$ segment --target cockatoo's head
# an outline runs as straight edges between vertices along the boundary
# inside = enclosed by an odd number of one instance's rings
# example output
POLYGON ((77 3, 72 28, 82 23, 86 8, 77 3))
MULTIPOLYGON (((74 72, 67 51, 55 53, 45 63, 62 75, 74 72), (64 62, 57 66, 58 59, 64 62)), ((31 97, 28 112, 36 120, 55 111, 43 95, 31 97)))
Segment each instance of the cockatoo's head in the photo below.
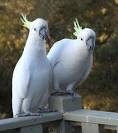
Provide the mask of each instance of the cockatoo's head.
POLYGON ((93 51, 95 47, 96 34, 95 33, 92 29, 88 28, 85 28, 81 30, 79 35, 78 38, 84 46, 85 44, 86 46, 89 51, 93 51))
POLYGON ((93 51, 95 47, 96 34, 95 33, 92 29, 88 28, 86 28, 82 29, 82 28, 79 24, 77 18, 74 23, 75 34, 74 32, 74 34, 81 43, 82 45, 86 47, 89 51, 93 51))
POLYGON ((29 34, 35 38, 40 39, 42 41, 47 40, 48 42, 50 38, 49 34, 48 25, 47 21, 41 18, 37 18, 37 19, 31 22, 27 20, 26 16, 24 15, 22 15, 21 21, 23 22, 23 26, 29 29, 30 33, 29 34))

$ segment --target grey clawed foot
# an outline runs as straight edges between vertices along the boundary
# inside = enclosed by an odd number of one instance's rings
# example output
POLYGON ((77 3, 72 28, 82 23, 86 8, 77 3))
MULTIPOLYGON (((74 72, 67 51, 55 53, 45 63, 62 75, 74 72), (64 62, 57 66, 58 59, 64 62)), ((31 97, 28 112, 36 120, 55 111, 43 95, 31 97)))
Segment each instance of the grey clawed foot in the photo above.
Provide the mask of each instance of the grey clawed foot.
POLYGON ((34 113, 30 112, 28 113, 16 114, 15 117, 19 117, 32 116, 41 116, 40 113, 34 113))
POLYGON ((69 96, 67 95, 72 96, 76 96, 77 95, 73 90, 69 90, 67 91, 56 91, 52 93, 51 92, 51 96, 67 96, 65 95, 69 96))
POLYGON ((39 108, 39 111, 37 112, 42 113, 46 113, 57 112, 57 110, 52 110, 48 108, 39 108))
POLYGON ((52 93, 51 92, 51 96, 59 96, 66 95, 68 94, 64 91, 56 91, 52 93))
POLYGON ((73 92, 66 92, 66 94, 71 96, 75 96, 75 93, 73 92))
POLYGON ((77 96, 77 92, 76 94, 73 90, 70 90, 66 91, 66 94, 72 96, 77 96))

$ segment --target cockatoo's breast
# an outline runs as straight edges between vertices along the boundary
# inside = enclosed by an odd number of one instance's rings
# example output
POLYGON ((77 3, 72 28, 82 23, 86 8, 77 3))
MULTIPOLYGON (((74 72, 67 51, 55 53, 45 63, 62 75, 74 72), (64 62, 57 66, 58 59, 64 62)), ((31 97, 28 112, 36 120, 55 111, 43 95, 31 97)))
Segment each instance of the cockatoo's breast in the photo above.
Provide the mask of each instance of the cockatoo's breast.
POLYGON ((62 54, 60 56, 59 64, 58 62, 54 69, 54 75, 60 82, 60 83, 64 84, 68 83, 67 84, 74 81, 78 81, 82 75, 83 77, 87 72, 89 68, 90 70, 92 59, 93 61, 93 56, 92 54, 88 52, 87 48, 78 43, 75 43, 73 40, 73 44, 71 41, 70 44, 66 45, 66 46, 63 50, 62 54), (86 67, 87 66, 89 67, 86 67))
POLYGON ((89 58, 90 57, 90 53, 88 51, 86 47, 82 46, 82 44, 80 44, 76 42, 76 44, 73 40, 73 43, 71 42, 64 48, 60 58, 60 63, 62 62, 65 68, 73 69, 75 66, 75 68, 79 66, 77 65, 82 65, 80 64, 86 62, 89 58))

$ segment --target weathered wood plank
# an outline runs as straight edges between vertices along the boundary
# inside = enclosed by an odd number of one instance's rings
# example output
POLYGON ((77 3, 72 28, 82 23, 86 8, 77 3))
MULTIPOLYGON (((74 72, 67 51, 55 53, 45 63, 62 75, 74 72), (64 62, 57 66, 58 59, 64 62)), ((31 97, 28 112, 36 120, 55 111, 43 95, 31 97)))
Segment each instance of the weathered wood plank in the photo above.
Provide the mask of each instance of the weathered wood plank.
POLYGON ((82 123, 82 133, 100 133, 99 130, 99 125, 97 124, 86 123, 82 123))
MULTIPOLYGON (((110 125, 103 125, 104 127, 104 129, 112 130, 116 130, 118 128, 116 126, 110 125)), ((75 122, 71 121, 71 125, 73 126, 77 126, 75 127, 80 126, 83 124, 80 122, 75 122)))
POLYGON ((65 120, 80 122, 86 122, 91 123, 102 124, 109 125, 118 126, 118 113, 108 112, 100 111, 86 110, 82 110, 81 108, 81 110, 69 112, 63 114, 65 120))
POLYGON ((48 129, 49 133, 72 133, 72 128, 71 123, 67 121, 61 120, 62 121, 52 122, 48 124, 48 127, 47 124, 45 125, 49 128, 48 129))
POLYGON ((26 117, 12 118, 0 120, 0 131, 11 129, 15 129, 18 128, 32 125, 32 126, 37 124, 49 122, 59 120, 63 119, 62 118, 62 114, 61 114, 57 112, 52 112, 54 113, 42 113, 42 115, 40 116, 32 116, 26 117))
POLYGON ((10 130, 0 131, 0 133, 20 133, 20 129, 12 129, 10 130))
POLYGON ((47 128, 48 126, 48 132, 51 133, 58 133, 59 125, 60 125, 60 121, 56 122, 48 123, 47 128))
POLYGON ((34 126, 29 126, 21 128, 20 133, 43 133, 43 130, 41 125, 36 125, 34 126))
POLYGON ((117 131, 117 133, 118 133, 118 125, 116 129, 117 131))
POLYGON ((70 122, 65 121, 63 120, 60 124, 58 131, 58 133, 72 133, 72 127, 70 123, 70 122))

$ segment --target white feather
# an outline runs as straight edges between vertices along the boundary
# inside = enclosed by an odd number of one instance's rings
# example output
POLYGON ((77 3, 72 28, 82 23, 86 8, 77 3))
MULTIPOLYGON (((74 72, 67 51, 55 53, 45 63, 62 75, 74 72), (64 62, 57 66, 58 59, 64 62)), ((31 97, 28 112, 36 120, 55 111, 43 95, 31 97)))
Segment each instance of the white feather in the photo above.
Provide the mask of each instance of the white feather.
MULTIPOLYGON (((93 30, 86 28, 82 30, 81 30, 77 39, 73 40, 74 39, 64 39, 55 43, 52 47, 47 56, 51 64, 52 64, 54 77, 54 89, 58 90, 58 91, 62 90, 71 91, 79 84, 86 79, 88 75, 90 72, 93 62, 93 50, 89 50, 87 45, 86 44, 88 38, 93 37, 94 39, 93 41, 95 41, 95 32, 93 30), (80 39, 82 38, 83 40, 80 39)), ((88 44, 93 46, 95 44, 88 44)))
POLYGON ((12 102, 13 116, 20 115, 18 114, 33 112, 33 113, 37 112, 38 108, 40 107, 40 108, 44 107, 47 103, 48 101, 50 81, 52 78, 51 67, 48 60, 47 59, 46 54, 45 41, 40 39, 39 34, 39 30, 42 25, 47 23, 43 20, 41 19, 37 19, 31 23, 31 25, 28 38, 22 55, 15 67, 13 74, 12 81, 12 102), (35 27, 35 31, 34 29, 35 27))

